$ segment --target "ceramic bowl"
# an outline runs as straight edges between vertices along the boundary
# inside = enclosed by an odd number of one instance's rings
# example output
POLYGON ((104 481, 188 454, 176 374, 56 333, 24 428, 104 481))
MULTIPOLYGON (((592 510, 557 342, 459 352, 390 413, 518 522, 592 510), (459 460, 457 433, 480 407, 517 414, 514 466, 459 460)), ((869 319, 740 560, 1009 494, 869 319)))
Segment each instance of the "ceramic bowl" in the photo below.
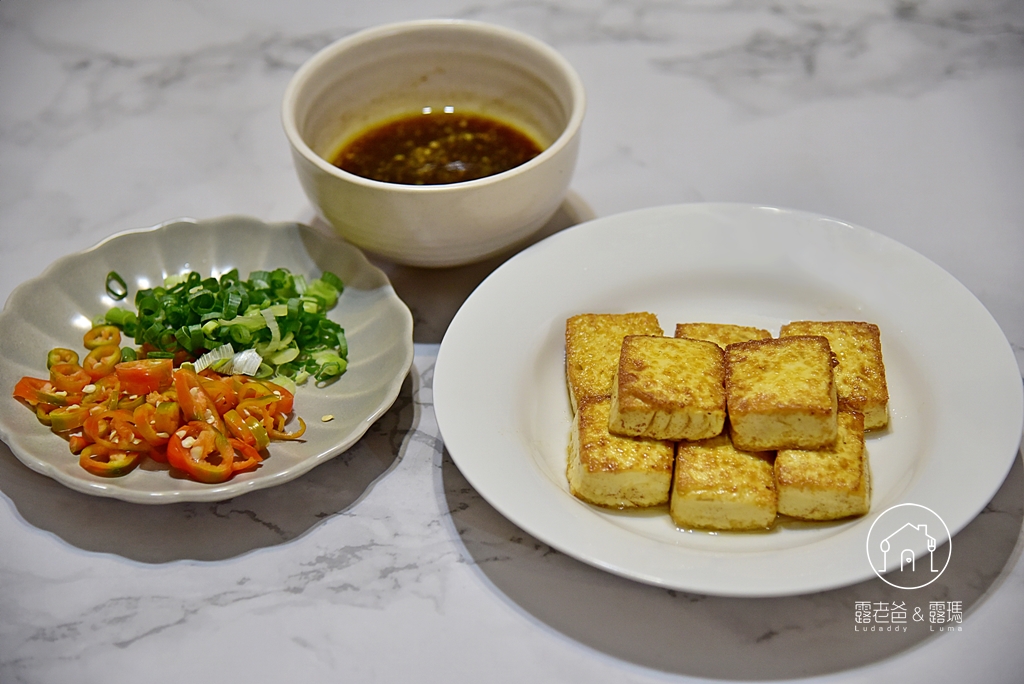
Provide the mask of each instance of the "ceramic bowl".
POLYGON ((293 76, 284 95, 282 117, 300 183, 317 211, 349 242, 400 264, 434 267, 453 266, 480 260, 526 240, 552 216, 566 196, 576 160, 586 99, 582 82, 568 61, 551 47, 527 35, 490 24, 459 20, 425 20, 385 25, 358 32, 328 46, 309 59, 293 76), (527 163, 488 177, 443 185, 410 185, 375 181, 341 170, 329 161, 343 145, 374 125, 402 115, 422 112, 426 107, 472 112, 505 121, 533 137, 544 150, 527 163))

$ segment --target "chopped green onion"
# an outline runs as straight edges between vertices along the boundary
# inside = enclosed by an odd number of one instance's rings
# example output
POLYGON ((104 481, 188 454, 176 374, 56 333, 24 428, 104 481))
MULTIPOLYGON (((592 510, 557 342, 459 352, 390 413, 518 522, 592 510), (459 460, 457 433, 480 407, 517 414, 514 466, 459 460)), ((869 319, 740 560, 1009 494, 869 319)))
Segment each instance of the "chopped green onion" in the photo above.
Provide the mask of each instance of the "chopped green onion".
POLYGON ((262 363, 262 359, 256 351, 252 349, 245 349, 235 354, 231 361, 233 372, 246 375, 254 375, 259 369, 262 363))
POLYGON ((116 271, 111 271, 106 275, 105 289, 107 294, 112 298, 119 301, 124 299, 127 295, 127 285, 123 278, 116 271))
POLYGON ((265 359, 270 363, 276 366, 279 366, 293 361, 299 354, 299 350, 297 346, 288 346, 276 352, 265 359))
MULTIPOLYGON (((313 280, 279 267, 271 271, 253 270, 246 281, 241 279, 236 268, 216 278, 204 278, 197 272, 169 275, 159 286, 138 290, 134 299, 136 311, 114 308, 101 317, 103 322, 118 326, 153 358, 174 358, 180 355, 191 356, 200 370, 209 367, 224 373, 238 373, 274 379, 287 385, 304 383, 311 377, 319 384, 331 382, 346 371, 348 347, 343 328, 325 315, 335 304, 345 285, 334 273, 325 272, 313 280)), ((127 286, 118 274, 111 272, 107 279, 108 294, 120 300, 127 296, 127 286)))
POLYGON ((194 364, 196 373, 208 367, 217 362, 231 359, 235 354, 234 350, 230 344, 226 344, 218 347, 204 354, 197 359, 194 364))

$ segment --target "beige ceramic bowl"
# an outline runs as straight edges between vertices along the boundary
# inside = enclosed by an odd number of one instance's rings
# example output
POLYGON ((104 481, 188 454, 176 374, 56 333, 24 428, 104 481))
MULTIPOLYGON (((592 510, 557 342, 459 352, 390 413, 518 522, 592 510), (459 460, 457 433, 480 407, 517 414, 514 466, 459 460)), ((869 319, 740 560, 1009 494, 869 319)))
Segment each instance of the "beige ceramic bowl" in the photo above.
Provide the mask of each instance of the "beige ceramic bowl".
POLYGON ((463 264, 486 258, 526 239, 544 225, 565 198, 576 160, 586 97, 580 78, 568 62, 552 48, 526 35, 494 25, 461 20, 426 20, 378 26, 341 39, 316 54, 297 71, 286 90, 283 105, 283 122, 301 185, 321 215, 350 242, 401 264, 437 267, 463 264), (471 111, 507 121, 534 137, 545 149, 540 155, 515 168, 486 178, 443 185, 406 185, 374 181, 343 171, 327 161, 348 141, 376 123, 401 115, 421 112, 425 107, 471 111))

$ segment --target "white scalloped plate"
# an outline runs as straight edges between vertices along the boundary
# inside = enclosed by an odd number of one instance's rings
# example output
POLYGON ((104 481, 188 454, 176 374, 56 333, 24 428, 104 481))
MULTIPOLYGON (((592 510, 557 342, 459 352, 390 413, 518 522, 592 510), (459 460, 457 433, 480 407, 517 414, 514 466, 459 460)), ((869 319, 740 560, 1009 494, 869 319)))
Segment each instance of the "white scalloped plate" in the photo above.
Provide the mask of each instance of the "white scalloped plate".
POLYGON ((357 248, 297 223, 268 224, 245 216, 206 220, 181 219, 145 229, 120 233, 85 251, 59 259, 40 276, 15 288, 0 315, 0 384, 9 398, 0 400, 0 436, 25 465, 80 492, 152 505, 186 501, 216 501, 288 482, 351 447, 394 402, 411 365, 413 355, 412 316, 381 271, 369 263, 357 248), (9 396, 21 376, 46 377, 45 353, 56 345, 79 350, 90 320, 116 304, 105 293, 106 273, 116 270, 128 282, 130 299, 138 288, 158 284, 167 275, 192 270, 217 276, 235 267, 244 278, 253 270, 280 268, 314 277, 327 269, 337 274, 347 286, 329 316, 344 327, 350 348, 348 371, 336 382, 322 389, 309 385, 298 388, 295 409, 309 426, 301 442, 272 442, 268 457, 255 472, 237 475, 225 484, 211 485, 171 477, 167 470, 143 466, 120 478, 101 478, 82 469, 64 441, 39 422, 31 411, 9 396), (320 421, 328 413, 335 417, 331 422, 320 421))
POLYGON ((1024 417, 1021 378, 1009 343, 986 309, 953 277, 911 249, 869 230, 808 213, 745 205, 696 204, 652 208, 594 220, 558 233, 509 260, 478 287, 454 318, 438 351, 433 388, 437 421, 447 448, 465 477, 493 507, 526 531, 567 554, 605 570, 646 583, 699 593, 735 596, 772 596, 805 593, 848 585, 874 576, 865 549, 870 524, 888 507, 908 502, 930 507, 942 517, 953 535, 973 519, 1000 487, 1017 453, 1024 417), (866 320, 880 325, 891 400, 891 428, 867 440, 873 479, 872 513, 862 518, 830 524, 784 524, 767 533, 710 534, 676 529, 664 508, 644 513, 613 512, 587 505, 569 495, 565 472, 570 413, 564 377, 564 330, 567 317, 580 313, 642 311, 655 312, 669 335, 677 322, 706 321, 754 325, 776 332, 783 323, 798 319, 866 320))

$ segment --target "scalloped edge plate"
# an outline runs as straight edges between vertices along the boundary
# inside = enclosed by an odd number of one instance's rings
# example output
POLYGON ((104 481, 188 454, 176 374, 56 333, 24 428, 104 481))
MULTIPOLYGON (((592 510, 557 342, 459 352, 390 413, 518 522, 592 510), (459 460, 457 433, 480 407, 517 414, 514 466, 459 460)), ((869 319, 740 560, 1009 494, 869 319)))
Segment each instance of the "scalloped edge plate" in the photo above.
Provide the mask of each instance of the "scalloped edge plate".
POLYGON ((612 573, 657 586, 714 595, 773 596, 799 594, 845 586, 874 576, 865 550, 870 524, 887 508, 906 501, 929 507, 943 518, 953 535, 973 519, 1000 487, 1020 447, 1024 402, 1018 366, 1005 336, 983 305, 951 275, 909 248, 869 230, 811 213, 739 204, 694 204, 650 208, 598 219, 565 230, 514 256, 479 286, 456 315, 440 345, 434 375, 435 413, 446 447, 464 476, 492 506, 527 532, 566 554, 612 573), (756 325, 777 334, 782 323, 799 319, 866 320, 880 325, 890 393, 891 427, 867 439, 873 482, 872 513, 854 520, 815 524, 782 523, 767 533, 711 533, 680 530, 673 525, 665 507, 641 513, 610 511, 585 504, 570 495, 564 470, 571 417, 564 376, 565 319, 580 312, 655 312, 668 335, 678 322, 703 321, 756 325))
POLYGON ((308 426, 301 441, 271 443, 268 457, 255 472, 239 474, 224 484, 208 485, 171 476, 165 467, 150 461, 121 478, 100 478, 83 470, 63 439, 53 434, 15 399, 0 400, 0 437, 26 466, 83 493, 145 504, 218 501, 290 481, 350 448, 395 401, 413 360, 412 316, 385 276, 355 246, 299 223, 266 223, 250 217, 230 216, 207 220, 177 219, 148 228, 119 233, 82 252, 58 259, 36 278, 23 283, 12 292, 0 316, 0 386, 11 390, 22 376, 44 377, 46 351, 57 346, 81 349, 81 338, 93 319, 117 303, 104 294, 106 273, 117 270, 129 284, 129 302, 138 288, 157 285, 165 276, 191 270, 215 277, 235 267, 244 278, 252 270, 284 267, 312 278, 327 269, 337 274, 347 286, 329 316, 345 328, 350 350, 348 370, 337 382, 320 389, 311 385, 298 388, 295 409, 308 426), (328 413, 335 417, 327 423, 320 420, 328 413))

